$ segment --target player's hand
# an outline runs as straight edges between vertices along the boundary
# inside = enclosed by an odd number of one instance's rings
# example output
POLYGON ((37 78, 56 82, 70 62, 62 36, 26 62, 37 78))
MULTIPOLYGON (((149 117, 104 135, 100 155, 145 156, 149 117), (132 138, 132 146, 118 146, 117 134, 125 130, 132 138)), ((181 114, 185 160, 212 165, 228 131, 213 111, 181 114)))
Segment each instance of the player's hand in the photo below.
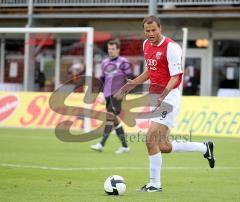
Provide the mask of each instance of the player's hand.
POLYGON ((159 98, 158 99, 157 103, 153 109, 152 112, 155 112, 161 105, 163 101, 170 91, 170 89, 169 91, 166 87, 162 93, 161 93, 159 98))
POLYGON ((163 99, 159 98, 157 101, 157 103, 154 107, 152 111, 152 113, 156 111, 161 105, 163 101, 163 99))
POLYGON ((118 101, 119 100, 123 99, 124 96, 133 89, 133 88, 137 85, 133 84, 133 80, 127 79, 127 83, 120 89, 118 91, 114 96, 114 99, 115 97, 118 101))

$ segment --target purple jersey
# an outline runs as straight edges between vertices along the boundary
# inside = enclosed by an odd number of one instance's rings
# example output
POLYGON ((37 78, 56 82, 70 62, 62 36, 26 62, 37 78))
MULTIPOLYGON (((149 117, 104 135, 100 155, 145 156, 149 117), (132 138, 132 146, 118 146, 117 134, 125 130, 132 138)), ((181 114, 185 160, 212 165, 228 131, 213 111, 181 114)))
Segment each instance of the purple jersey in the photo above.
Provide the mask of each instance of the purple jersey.
POLYGON ((102 61, 101 67, 102 73, 102 77, 104 77, 104 88, 103 92, 105 97, 111 96, 112 95, 116 93, 126 82, 127 75, 132 75, 133 72, 132 71, 131 65, 127 59, 123 57, 119 56, 117 58, 110 60, 112 59, 106 58, 106 59, 102 61))

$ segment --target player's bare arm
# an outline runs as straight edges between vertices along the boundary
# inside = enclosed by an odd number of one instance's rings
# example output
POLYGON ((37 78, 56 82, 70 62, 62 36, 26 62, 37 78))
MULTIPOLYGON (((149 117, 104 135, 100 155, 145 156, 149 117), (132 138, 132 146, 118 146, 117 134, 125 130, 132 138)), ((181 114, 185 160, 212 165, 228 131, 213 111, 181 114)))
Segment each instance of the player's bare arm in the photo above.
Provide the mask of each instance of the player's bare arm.
POLYGON ((130 80, 130 84, 142 84, 149 79, 149 75, 148 70, 145 70, 143 73, 134 79, 132 80, 130 80))
POLYGON ((115 98, 119 100, 123 98, 124 94, 125 95, 129 92, 136 87, 137 84, 142 84, 147 80, 149 79, 149 74, 147 70, 146 69, 143 73, 134 79, 132 80, 129 79, 127 83, 114 95, 115 98))

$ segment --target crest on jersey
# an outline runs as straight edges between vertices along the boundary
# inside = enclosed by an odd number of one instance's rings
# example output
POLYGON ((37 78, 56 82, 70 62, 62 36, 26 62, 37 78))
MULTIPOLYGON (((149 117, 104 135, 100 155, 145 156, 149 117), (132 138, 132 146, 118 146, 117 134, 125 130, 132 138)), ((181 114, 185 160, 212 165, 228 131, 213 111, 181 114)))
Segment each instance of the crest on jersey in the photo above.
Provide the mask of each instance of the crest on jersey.
POLYGON ((156 55, 156 59, 159 60, 160 60, 162 53, 161 52, 157 52, 156 55))

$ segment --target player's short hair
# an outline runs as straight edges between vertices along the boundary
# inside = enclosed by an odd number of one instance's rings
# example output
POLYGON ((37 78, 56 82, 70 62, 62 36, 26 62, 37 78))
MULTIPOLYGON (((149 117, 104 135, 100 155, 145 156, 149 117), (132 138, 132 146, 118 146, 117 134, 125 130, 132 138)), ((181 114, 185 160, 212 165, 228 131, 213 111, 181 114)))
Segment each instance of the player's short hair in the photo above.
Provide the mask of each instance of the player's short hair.
POLYGON ((114 39, 109 41, 108 41, 107 45, 116 45, 116 48, 119 49, 120 49, 120 41, 118 39, 114 39))
POLYGON ((160 19, 155 16, 148 16, 144 18, 142 24, 143 28, 144 26, 144 24, 153 24, 151 23, 156 22, 159 28, 161 26, 160 19))

